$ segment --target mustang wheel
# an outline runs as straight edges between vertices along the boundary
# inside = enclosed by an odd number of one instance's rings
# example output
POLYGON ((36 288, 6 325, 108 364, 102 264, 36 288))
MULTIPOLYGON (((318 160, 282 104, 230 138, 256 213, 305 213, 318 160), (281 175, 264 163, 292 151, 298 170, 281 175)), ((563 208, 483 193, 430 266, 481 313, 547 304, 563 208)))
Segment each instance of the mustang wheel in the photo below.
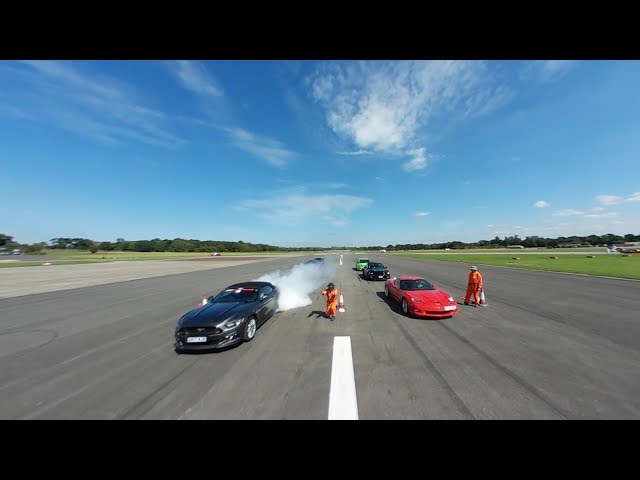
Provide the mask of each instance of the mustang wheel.
POLYGON ((405 297, 402 300, 402 308, 403 312, 405 315, 409 315, 409 312, 408 303, 405 297))
POLYGON ((254 338, 256 332, 257 326, 256 320, 255 317, 250 317, 245 325, 244 331, 243 334, 243 341, 249 342, 250 341, 254 338))

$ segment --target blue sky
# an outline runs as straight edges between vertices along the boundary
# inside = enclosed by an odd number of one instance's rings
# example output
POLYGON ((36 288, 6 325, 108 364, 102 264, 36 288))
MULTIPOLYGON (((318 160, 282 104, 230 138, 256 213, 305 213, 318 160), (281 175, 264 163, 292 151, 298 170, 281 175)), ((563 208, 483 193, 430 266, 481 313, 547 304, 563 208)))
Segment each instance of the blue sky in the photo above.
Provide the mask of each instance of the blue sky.
POLYGON ((640 61, 545 61, 0 61, 0 190, 3 198, 0 231, 25 244, 59 237, 79 237, 102 241, 176 238, 237 241, 285 246, 357 246, 458 241, 469 242, 511 235, 550 237, 613 233, 640 233, 640 61))

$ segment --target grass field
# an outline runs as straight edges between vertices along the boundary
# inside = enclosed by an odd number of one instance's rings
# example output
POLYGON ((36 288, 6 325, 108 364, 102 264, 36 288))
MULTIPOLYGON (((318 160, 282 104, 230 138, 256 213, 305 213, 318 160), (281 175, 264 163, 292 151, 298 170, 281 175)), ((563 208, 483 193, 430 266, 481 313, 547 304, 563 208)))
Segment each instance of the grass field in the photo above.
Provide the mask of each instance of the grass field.
MULTIPOLYGON (((604 248, 595 247, 575 249, 527 249, 523 250, 505 249, 467 250, 463 253, 442 250, 434 251, 391 252, 385 255, 395 255, 419 259, 427 259, 480 265, 494 265, 507 267, 605 276, 640 280, 640 255, 632 255, 606 254, 604 248)), ((208 256, 207 252, 189 252, 183 253, 161 252, 99 252, 95 253, 48 250, 44 254, 54 265, 66 264, 103 263, 128 260, 172 260, 208 256)), ((244 252, 242 253, 224 253, 223 256, 248 256, 283 254, 314 255, 314 252, 244 252)), ((24 267, 42 265, 43 262, 14 262, 0 263, 0 268, 24 267)), ((357 256, 369 256, 358 252, 351 252, 357 256)))
POLYGON ((579 253, 561 253, 551 250, 547 250, 545 255, 537 253, 522 253, 511 251, 507 254, 483 253, 479 252, 464 254, 446 252, 440 253, 394 253, 400 256, 419 259, 426 259, 473 264, 481 268, 482 265, 493 265, 538 270, 575 273, 623 278, 636 279, 640 280, 640 255, 633 255, 625 256, 618 254, 604 254, 590 253, 581 249, 579 253))

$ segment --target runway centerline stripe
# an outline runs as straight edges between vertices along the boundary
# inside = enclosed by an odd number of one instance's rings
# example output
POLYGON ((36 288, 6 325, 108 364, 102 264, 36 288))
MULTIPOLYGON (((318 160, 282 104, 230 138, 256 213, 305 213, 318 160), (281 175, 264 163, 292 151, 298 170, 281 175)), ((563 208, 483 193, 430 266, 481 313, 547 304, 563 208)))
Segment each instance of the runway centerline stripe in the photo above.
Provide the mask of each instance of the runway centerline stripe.
POLYGON ((355 379, 351 346, 350 336, 334 336, 333 352, 329 401, 329 407, 328 420, 358 420, 358 412, 355 379))

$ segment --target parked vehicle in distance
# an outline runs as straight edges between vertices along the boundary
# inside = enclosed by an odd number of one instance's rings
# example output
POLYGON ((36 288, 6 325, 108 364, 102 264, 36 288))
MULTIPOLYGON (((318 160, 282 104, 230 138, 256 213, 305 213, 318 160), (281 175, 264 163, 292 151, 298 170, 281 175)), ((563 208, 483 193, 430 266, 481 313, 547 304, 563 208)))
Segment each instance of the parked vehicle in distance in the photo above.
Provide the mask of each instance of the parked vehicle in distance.
POLYGON ((355 269, 358 271, 362 271, 370 262, 371 261, 367 258, 358 258, 355 264, 355 269))
POLYGON ((367 280, 385 280, 390 278, 390 273, 387 267, 381 263, 375 262, 371 262, 363 269, 363 277, 367 280))
POLYGON ((324 262, 324 258, 318 257, 315 258, 310 260, 304 263, 307 264, 323 264, 324 262))

